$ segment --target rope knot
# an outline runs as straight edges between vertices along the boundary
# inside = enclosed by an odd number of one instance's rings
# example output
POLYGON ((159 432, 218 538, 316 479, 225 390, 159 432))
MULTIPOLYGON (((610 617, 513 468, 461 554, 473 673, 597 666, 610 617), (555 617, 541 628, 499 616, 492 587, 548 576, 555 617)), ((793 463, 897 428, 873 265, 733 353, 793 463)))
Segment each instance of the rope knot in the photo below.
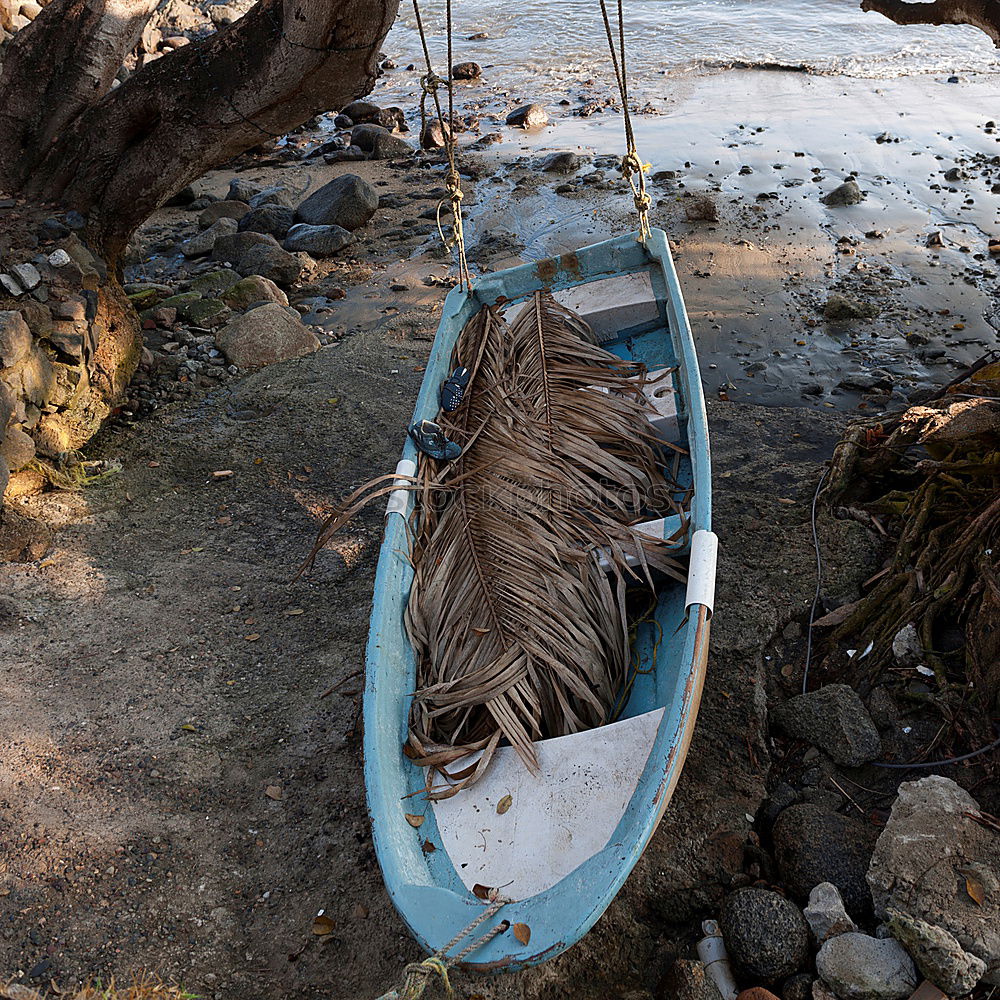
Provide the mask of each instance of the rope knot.
POLYGON ((420 84, 425 94, 433 94, 439 85, 445 82, 444 80, 432 72, 428 72, 420 77, 420 84))
POLYGON ((651 164, 644 164, 635 149, 630 149, 622 159, 620 168, 623 175, 628 178, 635 174, 640 174, 650 168, 651 164))
POLYGON ((635 206, 640 213, 646 213, 652 205, 651 197, 644 191, 634 196, 634 200, 635 206))

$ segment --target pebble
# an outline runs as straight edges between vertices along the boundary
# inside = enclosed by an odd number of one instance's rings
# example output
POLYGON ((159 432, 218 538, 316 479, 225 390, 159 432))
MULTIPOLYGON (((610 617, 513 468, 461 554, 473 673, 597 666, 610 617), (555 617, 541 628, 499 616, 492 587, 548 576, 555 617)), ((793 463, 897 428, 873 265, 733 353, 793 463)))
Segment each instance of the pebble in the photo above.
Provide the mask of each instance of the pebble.
POLYGON ((539 128, 548 124, 549 116, 543 105, 536 103, 532 103, 520 107, 510 112, 506 118, 506 124, 513 127, 518 127, 526 129, 539 128))
POLYGON ((840 892, 848 913, 859 917, 871 908, 871 896, 866 879, 873 846, 873 832, 857 818, 830 811, 808 803, 801 803, 790 807, 780 814, 773 828, 774 854, 783 882, 796 897, 805 899, 816 885, 825 882, 833 883, 840 892))
POLYGON ((788 978, 782 985, 781 994, 782 1000, 811 1000, 812 994, 813 976, 808 973, 800 973, 788 978))
POLYGON ((41 282, 41 275, 37 269, 33 264, 25 262, 26 263, 13 264, 10 269, 18 280, 25 290, 30 291, 38 286, 41 282))
POLYGON ((762 987, 753 987, 742 991, 735 1000, 780 1000, 772 992, 762 987))
POLYGON ((856 181, 850 178, 820 199, 822 203, 832 207, 839 206, 851 206, 859 203, 864 199, 865 195, 860 189, 856 181))
POLYGON ((70 263, 71 258, 67 252, 62 248, 58 248, 49 255, 47 259, 50 265, 57 268, 63 267, 70 263))
POLYGON ((817 944, 821 945, 828 939, 839 934, 856 931, 858 928, 847 913, 839 891, 836 886, 828 882, 823 882, 813 888, 809 895, 809 900, 803 911, 806 920, 817 944))
POLYGON ((879 939, 855 932, 835 936, 823 944, 816 958, 817 972, 842 1000, 906 1000, 918 985, 918 977, 913 961, 902 946, 893 939, 879 939))
POLYGON ((577 154, 571 151, 558 151, 548 155, 540 162, 539 169, 545 172, 554 172, 567 174, 573 172, 580 166, 581 160, 577 154))
POLYGON ((480 78, 482 74, 482 68, 478 63, 471 61, 456 64, 452 67, 451 74, 452 78, 456 80, 476 80, 480 78))
POLYGON ((721 929, 731 960, 738 971, 750 978, 770 983, 798 971, 807 961, 809 941, 807 924, 799 909, 789 900, 775 892, 757 887, 748 887, 737 890, 726 897, 723 903, 720 920, 721 929))
POLYGON ((858 694, 846 684, 831 684, 812 692, 792 697, 772 712, 772 720, 776 726, 790 736, 804 740, 826 752, 835 762, 844 766, 857 767, 876 759, 882 753, 881 738, 858 694))

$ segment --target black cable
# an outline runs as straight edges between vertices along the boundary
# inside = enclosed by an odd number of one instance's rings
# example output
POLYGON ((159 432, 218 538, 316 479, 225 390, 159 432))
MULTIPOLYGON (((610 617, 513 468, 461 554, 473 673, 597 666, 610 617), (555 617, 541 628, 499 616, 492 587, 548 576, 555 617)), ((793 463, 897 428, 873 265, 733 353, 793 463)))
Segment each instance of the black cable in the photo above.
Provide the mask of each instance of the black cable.
POLYGON ((829 471, 828 466, 823 471, 816 488, 811 507, 811 523, 812 537, 816 559, 816 586, 810 614, 807 638, 807 645, 802 687, 802 694, 808 693, 808 681, 812 652, 813 624, 821 594, 823 579, 823 571, 822 556, 818 538, 816 513, 818 498, 829 471))

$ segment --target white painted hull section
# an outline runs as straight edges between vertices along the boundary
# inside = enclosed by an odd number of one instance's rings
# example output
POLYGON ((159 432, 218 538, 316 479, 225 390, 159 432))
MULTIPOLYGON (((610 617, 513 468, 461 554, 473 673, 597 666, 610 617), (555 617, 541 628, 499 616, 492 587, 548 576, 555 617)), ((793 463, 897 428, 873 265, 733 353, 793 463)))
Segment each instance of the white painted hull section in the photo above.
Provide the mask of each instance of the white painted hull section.
POLYGON ((500 747, 484 777, 452 797, 432 803, 439 834, 458 875, 471 891, 477 884, 498 889, 510 899, 526 899, 548 889, 606 847, 634 794, 650 753, 664 709, 659 709, 600 728, 535 743, 541 772, 533 776, 512 747, 500 747), (503 813, 497 811, 508 795, 511 803, 503 813))

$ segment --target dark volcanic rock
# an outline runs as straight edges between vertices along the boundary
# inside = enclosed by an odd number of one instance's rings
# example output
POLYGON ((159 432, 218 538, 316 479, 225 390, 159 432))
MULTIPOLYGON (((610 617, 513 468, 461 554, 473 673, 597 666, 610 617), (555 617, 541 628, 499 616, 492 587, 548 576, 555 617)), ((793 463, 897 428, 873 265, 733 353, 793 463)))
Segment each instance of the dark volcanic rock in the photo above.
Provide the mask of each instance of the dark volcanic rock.
POLYGON ((881 738, 858 694, 847 684, 831 684, 812 692, 792 697, 773 711, 771 717, 774 724, 789 736, 804 740, 826 752, 839 765, 854 767, 868 763, 880 756, 882 751, 881 738))
POLYGON ((296 224, 289 232, 283 244, 285 249, 292 252, 303 251, 320 258, 331 256, 355 241, 353 234, 339 226, 312 226, 305 224, 296 224))
POLYGON ((540 164, 540 169, 545 172, 570 173, 574 171, 579 167, 581 160, 576 153, 569 151, 559 151, 550 154, 544 158, 540 164))
POLYGON ((773 830, 774 854, 783 882, 795 897, 805 900, 813 888, 823 882, 832 883, 840 892, 847 910, 853 917, 863 917, 871 908, 871 896, 866 877, 874 846, 874 832, 858 819, 832 812, 809 803, 792 805, 778 817, 773 830))
POLYGON ((267 203, 250 211, 240 219, 238 227, 240 231, 248 231, 272 235, 279 239, 283 238, 294 223, 294 209, 275 203, 267 203))
POLYGON ((353 232, 369 221, 378 207, 378 196, 373 187, 355 174, 344 174, 320 188, 298 206, 297 215, 299 220, 311 225, 338 225, 353 232))
POLYGON ((770 983, 797 972, 808 960, 809 946, 808 926, 802 914, 792 902, 775 892, 753 886, 732 892, 723 902, 720 923, 724 939, 731 959, 737 968, 748 977, 770 983))
POLYGON ((821 199, 822 203, 832 207, 856 205, 864 199, 865 195, 860 189, 856 181, 852 179, 848 179, 821 199))

